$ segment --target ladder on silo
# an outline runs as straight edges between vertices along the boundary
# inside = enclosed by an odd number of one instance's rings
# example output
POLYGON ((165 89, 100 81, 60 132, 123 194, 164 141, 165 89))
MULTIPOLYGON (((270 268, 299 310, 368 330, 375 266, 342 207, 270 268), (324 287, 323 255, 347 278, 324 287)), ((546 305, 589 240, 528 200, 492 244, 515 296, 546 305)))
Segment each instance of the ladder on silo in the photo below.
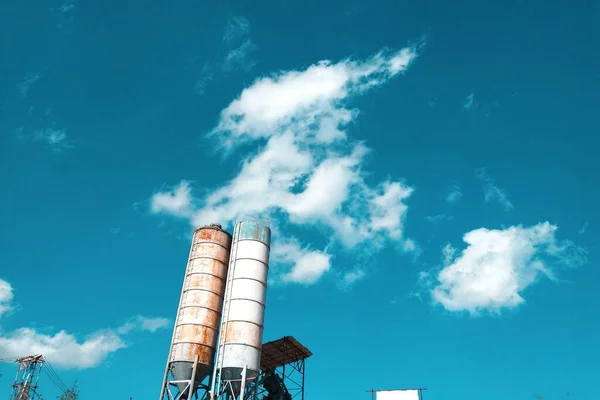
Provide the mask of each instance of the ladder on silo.
POLYGON ((221 328, 219 332, 217 350, 217 357, 213 374, 211 388, 211 392, 214 396, 218 396, 221 392, 221 375, 223 366, 224 344, 223 342, 226 336, 229 319, 230 303, 232 295, 232 285, 235 269, 239 239, 239 222, 235 224, 232 245, 233 252, 230 253, 229 267, 227 273, 225 290, 221 316, 221 328), (224 326, 222 321, 225 321, 224 326))

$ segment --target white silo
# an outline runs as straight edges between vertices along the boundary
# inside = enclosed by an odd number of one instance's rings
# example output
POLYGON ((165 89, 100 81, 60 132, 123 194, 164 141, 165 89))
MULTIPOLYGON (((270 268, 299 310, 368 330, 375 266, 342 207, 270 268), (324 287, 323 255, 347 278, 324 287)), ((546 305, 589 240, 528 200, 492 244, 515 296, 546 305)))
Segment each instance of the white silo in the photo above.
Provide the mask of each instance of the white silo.
POLYGON ((247 382, 255 379, 260 373, 261 351, 270 246, 271 231, 267 223, 256 221, 241 221, 236 224, 234 231, 224 298, 218 349, 213 382, 211 392, 218 396, 224 388, 235 397, 239 395, 242 387, 247 382), (242 373, 245 372, 245 382, 242 382, 242 373))

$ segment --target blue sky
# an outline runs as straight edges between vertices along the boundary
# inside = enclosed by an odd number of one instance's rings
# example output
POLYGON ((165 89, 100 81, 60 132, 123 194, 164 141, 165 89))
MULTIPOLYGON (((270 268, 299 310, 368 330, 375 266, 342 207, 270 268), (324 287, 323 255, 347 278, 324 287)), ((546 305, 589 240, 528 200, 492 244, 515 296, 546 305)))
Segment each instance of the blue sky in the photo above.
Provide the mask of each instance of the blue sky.
MULTIPOLYGON (((98 2, 1 2, 0 19, 0 360, 43 351, 67 385, 77 378, 85 399, 158 397, 193 226, 218 221, 228 228, 243 215, 261 215, 272 219, 273 241, 264 341, 292 334, 315 353, 307 364, 307 399, 366 399, 370 388, 427 387, 426 399, 590 399, 597 395, 594 378, 600 368, 598 281, 599 202, 600 8, 597 2, 482 1, 274 2, 124 2, 111 6, 98 2)), ((0 397, 8 394, 16 366, 0 362, 0 397)), ((40 382, 47 399, 59 392, 47 377, 40 382)))

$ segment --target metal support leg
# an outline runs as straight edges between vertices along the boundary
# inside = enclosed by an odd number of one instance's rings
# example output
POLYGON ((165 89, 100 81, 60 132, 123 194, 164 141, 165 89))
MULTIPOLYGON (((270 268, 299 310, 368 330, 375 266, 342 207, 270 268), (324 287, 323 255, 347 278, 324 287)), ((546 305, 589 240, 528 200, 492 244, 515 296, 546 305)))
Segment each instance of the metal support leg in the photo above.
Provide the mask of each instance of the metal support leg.
POLYGON ((167 363, 167 366, 166 366, 161 390, 159 400, 163 400, 164 395, 167 384, 168 375, 169 371, 169 363, 167 363))
POLYGON ((305 366, 306 360, 302 360, 302 385, 301 400, 304 400, 305 386, 305 366))
POLYGON ((239 399, 242 400, 244 400, 244 396, 246 380, 247 367, 245 364, 241 374, 241 386, 239 399))
POLYGON ((193 394, 196 392, 195 384, 196 378, 196 373, 198 362, 199 359, 197 354, 196 353, 194 360, 192 371, 192 375, 191 376, 188 388, 188 399, 192 399, 193 394))

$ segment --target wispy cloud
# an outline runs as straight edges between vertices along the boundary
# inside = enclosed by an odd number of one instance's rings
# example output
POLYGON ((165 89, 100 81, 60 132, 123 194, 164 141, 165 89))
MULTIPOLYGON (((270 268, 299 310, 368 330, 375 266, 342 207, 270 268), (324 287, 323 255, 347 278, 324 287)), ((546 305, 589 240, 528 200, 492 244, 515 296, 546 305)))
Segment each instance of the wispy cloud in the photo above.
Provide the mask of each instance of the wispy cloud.
POLYGON ((257 63, 249 57, 250 54, 257 49, 256 44, 250 39, 246 39, 240 46, 236 48, 229 51, 224 60, 222 65, 223 70, 227 72, 238 69, 241 69, 247 72, 257 63))
POLYGON ((256 63, 251 57, 251 53, 257 50, 257 46, 249 36, 251 31, 251 26, 249 21, 244 17, 237 16, 229 19, 226 24, 224 31, 223 39, 229 48, 227 53, 221 64, 221 70, 225 72, 231 72, 235 70, 242 70, 246 72, 250 71, 256 63))
POLYGON ((74 145, 69 142, 67 134, 65 130, 59 129, 49 128, 44 129, 33 132, 32 141, 43 142, 49 146, 55 151, 61 151, 61 150, 74 147, 74 145))
POLYGON ((229 19, 226 23, 223 36, 223 40, 226 44, 230 44, 243 38, 249 35, 251 31, 251 27, 250 23, 246 17, 240 16, 234 16, 229 19))
POLYGON ((71 24, 74 19, 74 13, 76 9, 77 0, 65 0, 57 9, 53 9, 56 20, 56 27, 60 29, 66 29, 70 23, 71 24))
POLYGON ((587 232, 589 225, 588 221, 585 221, 581 227, 578 231, 579 234, 581 235, 587 232))
POLYGON ((461 189, 460 186, 456 185, 451 185, 449 189, 449 192, 446 197, 446 202, 451 203, 455 203, 459 201, 462 198, 463 194, 461 189))
POLYGON ((342 282, 347 285, 353 284, 358 281, 364 278, 366 275, 364 270, 356 269, 357 270, 350 271, 344 274, 342 282))
POLYGON ((256 61, 252 59, 251 54, 256 51, 258 47, 254 41, 249 37, 251 30, 251 24, 245 17, 239 16, 234 16, 227 20, 224 30, 223 39, 226 49, 226 54, 223 59, 216 62, 205 62, 200 72, 200 76, 196 81, 195 86, 195 90, 198 95, 203 95, 209 82, 213 80, 215 76, 219 71, 223 73, 230 73, 234 71, 240 71, 248 72, 256 65, 256 61))
POLYGON ((141 316, 137 316, 126 323, 117 329, 117 332, 122 335, 129 333, 135 330, 139 330, 151 332, 155 332, 158 330, 168 327, 171 323, 169 319, 160 317, 154 318, 141 316))
POLYGON ((26 76, 22 82, 18 85, 19 91, 22 97, 26 97, 30 89, 41 77, 39 74, 31 74, 27 76, 26 76))
POLYGON ((477 107, 477 104, 475 100, 475 95, 474 93, 470 93, 465 100, 463 104, 463 108, 466 110, 469 110, 475 107, 477 107))
MULTIPOLYGON (((388 180, 374 186, 366 184, 363 171, 369 151, 364 143, 351 141, 345 129, 358 115, 358 111, 347 107, 351 99, 379 86, 407 70, 417 56, 415 46, 394 51, 381 51, 364 61, 346 59, 336 63, 321 61, 303 70, 286 71, 256 80, 221 112, 220 120, 209 135, 226 155, 243 143, 266 143, 256 152, 246 156, 236 177, 200 199, 193 197, 186 180, 168 190, 155 193, 151 203, 151 212, 166 213, 189 219, 194 226, 216 221, 226 225, 243 215, 259 215, 290 224, 329 230, 332 243, 349 250, 359 246, 378 248, 389 242, 399 243, 405 251, 415 251, 418 247, 404 235, 404 220, 408 207, 406 202, 414 190, 400 180, 388 180)), ((318 250, 298 242, 297 252, 306 263, 296 261, 279 275, 282 281, 312 283, 329 271, 332 258, 327 250, 318 250)), ((283 231, 282 236, 298 241, 283 231)))
POLYGON ((524 302, 523 291, 532 284, 542 275, 555 280, 553 266, 563 265, 578 266, 586 261, 586 251, 570 242, 557 240, 555 236, 557 226, 544 222, 530 227, 514 226, 501 230, 481 228, 466 233, 463 238, 467 246, 457 257, 457 249, 448 244, 443 249, 443 267, 435 277, 425 271, 420 280, 430 287, 433 300, 449 311, 466 311, 474 315, 484 311, 497 313, 506 308, 514 308, 524 302))
POLYGON ((76 1, 74 0, 67 0, 61 5, 60 10, 63 13, 67 13, 73 11, 75 7, 76 1))
POLYGON ((497 186, 493 180, 488 176, 486 168, 480 168, 476 170, 476 177, 482 181, 484 190, 485 202, 488 203, 495 201, 499 203, 506 211, 508 211, 514 208, 512 202, 508 198, 504 190, 497 186))
POLYGON ((206 87, 208 83, 213 79, 214 73, 214 68, 209 62, 204 63, 200 73, 200 77, 196 80, 195 89, 197 95, 203 95, 206 87))
MULTIPOLYGON (((11 332, 7 331, 0 331, 0 353, 4 360, 32 354, 42 354, 58 367, 73 369, 83 369, 95 367, 102 363, 110 354, 127 347, 125 334, 130 334, 136 331, 143 331, 154 332, 169 325, 169 320, 162 318, 137 317, 117 329, 105 329, 99 330, 81 339, 63 330, 50 334, 42 333, 33 328, 25 327, 17 329, 11 332)), ((11 285, 7 281, 0 280, 0 315, 9 309, 13 298, 11 285)))

